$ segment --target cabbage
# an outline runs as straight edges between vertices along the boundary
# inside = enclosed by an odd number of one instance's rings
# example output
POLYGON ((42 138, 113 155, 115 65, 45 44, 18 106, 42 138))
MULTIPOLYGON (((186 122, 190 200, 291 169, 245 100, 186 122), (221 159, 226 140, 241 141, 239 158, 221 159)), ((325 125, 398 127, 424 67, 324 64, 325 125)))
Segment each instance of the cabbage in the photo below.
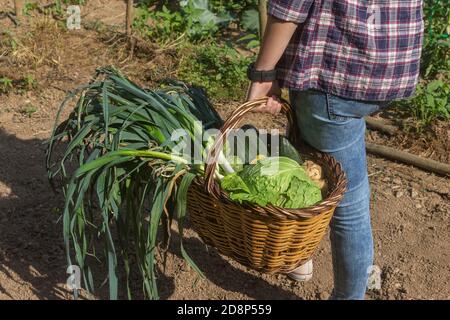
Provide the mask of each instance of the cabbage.
POLYGON ((286 157, 269 157, 259 161, 255 164, 245 166, 242 171, 233 173, 226 176, 221 180, 221 187, 228 192, 231 199, 240 203, 247 202, 256 204, 260 206, 266 206, 269 204, 285 208, 301 208, 310 206, 322 200, 321 190, 309 177, 304 168, 295 161, 286 157))

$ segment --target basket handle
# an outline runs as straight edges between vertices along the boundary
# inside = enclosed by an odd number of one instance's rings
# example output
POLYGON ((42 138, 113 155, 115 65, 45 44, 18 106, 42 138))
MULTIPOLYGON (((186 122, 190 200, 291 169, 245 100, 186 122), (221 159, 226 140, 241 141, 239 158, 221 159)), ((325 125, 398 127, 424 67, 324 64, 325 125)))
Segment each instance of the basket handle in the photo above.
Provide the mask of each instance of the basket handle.
MULTIPOLYGON (((220 189, 217 183, 214 179, 214 175, 220 153, 223 146, 223 141, 225 141, 229 133, 238 126, 245 115, 250 112, 261 106, 261 104, 267 103, 268 97, 248 101, 238 107, 224 123, 220 130, 219 134, 217 136, 213 145, 208 152, 205 170, 205 191, 218 197, 220 194, 220 189)), ((287 134, 293 141, 292 141, 296 146, 297 132, 298 132, 293 110, 290 104, 286 100, 282 99, 282 103, 281 112, 286 116, 288 121, 287 134)))

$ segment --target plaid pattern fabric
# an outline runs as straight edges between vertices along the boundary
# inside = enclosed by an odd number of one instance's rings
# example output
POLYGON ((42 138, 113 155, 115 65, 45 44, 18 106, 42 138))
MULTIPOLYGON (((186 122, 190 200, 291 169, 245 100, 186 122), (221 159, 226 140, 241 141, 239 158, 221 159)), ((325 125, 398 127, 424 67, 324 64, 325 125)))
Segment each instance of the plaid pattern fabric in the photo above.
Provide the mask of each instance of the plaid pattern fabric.
POLYGON ((388 101, 412 96, 418 80, 423 36, 423 19, 422 0, 269 0, 269 14, 282 20, 295 22, 300 24, 277 67, 281 86, 296 90, 316 89, 350 99, 370 101, 388 101))

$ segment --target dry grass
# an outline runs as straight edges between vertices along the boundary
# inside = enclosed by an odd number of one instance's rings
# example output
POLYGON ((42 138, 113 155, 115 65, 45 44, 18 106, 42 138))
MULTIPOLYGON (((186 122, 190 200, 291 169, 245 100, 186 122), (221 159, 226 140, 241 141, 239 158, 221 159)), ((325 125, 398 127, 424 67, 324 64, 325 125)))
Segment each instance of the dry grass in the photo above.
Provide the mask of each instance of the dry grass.
MULTIPOLYGON (((139 39, 135 39, 131 42, 118 30, 94 24, 84 26, 83 30, 67 30, 62 22, 55 20, 50 16, 40 15, 27 20, 27 24, 17 28, 3 29, 0 33, 0 77, 5 77, 18 81, 28 74, 33 74, 40 85, 53 85, 60 80, 67 79, 74 81, 74 86, 87 80, 83 78, 79 79, 78 74, 92 74, 98 66, 114 65, 124 72, 145 82, 150 82, 154 79, 161 78, 161 69, 165 76, 172 73, 176 66, 175 60, 170 52, 159 52, 153 44, 144 42, 139 39)), ((146 87, 152 84, 146 83, 146 87)))
POLYGON ((56 66, 60 64, 64 38, 66 32, 60 27, 59 22, 45 16, 32 22, 29 32, 24 33, 19 29, 12 32, 3 32, 4 37, 0 43, 0 56, 7 58, 7 62, 17 67, 23 67, 35 69, 43 65, 56 66))

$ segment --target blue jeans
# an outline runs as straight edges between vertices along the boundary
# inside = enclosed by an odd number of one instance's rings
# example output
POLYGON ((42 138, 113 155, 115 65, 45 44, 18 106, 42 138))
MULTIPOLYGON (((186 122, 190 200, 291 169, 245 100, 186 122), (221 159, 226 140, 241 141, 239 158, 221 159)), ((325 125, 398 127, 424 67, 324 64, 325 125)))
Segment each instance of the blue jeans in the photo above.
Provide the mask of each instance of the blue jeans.
POLYGON ((349 100, 314 90, 306 91, 291 91, 291 102, 295 111, 302 139, 318 150, 331 154, 341 163, 347 175, 348 183, 347 190, 342 201, 335 212, 330 225, 330 235, 332 252, 334 283, 334 289, 331 299, 364 299, 365 295, 368 275, 368 268, 373 264, 373 242, 369 210, 370 196, 365 147, 365 122, 363 117, 377 111, 380 107, 378 103, 365 102, 349 100))

